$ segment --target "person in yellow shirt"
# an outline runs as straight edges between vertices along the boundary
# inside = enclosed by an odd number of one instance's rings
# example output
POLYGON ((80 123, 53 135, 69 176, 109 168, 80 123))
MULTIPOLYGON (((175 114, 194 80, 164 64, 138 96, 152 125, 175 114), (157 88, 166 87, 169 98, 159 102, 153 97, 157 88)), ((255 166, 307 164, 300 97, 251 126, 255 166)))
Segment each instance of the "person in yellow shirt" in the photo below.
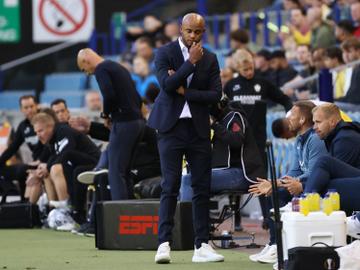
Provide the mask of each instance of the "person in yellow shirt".
MULTIPOLYGON (((344 63, 342 55, 342 51, 340 48, 336 47, 330 47, 325 50, 324 59, 324 63, 326 68, 329 69, 333 69, 338 67, 342 65, 344 65, 344 63)), ((337 71, 332 71, 333 82, 334 94, 334 99, 342 98, 345 94, 345 69, 337 71)))

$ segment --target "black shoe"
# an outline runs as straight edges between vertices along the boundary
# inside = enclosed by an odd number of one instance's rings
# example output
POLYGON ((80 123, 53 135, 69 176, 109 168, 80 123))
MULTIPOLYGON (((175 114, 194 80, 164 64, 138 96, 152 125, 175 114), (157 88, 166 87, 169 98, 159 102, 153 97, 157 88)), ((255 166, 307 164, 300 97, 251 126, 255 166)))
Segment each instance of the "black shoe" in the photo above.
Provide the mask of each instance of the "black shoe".
POLYGON ((94 225, 88 222, 87 222, 83 224, 77 229, 72 231, 72 233, 74 233, 78 235, 85 236, 94 237, 95 235, 95 230, 94 225))

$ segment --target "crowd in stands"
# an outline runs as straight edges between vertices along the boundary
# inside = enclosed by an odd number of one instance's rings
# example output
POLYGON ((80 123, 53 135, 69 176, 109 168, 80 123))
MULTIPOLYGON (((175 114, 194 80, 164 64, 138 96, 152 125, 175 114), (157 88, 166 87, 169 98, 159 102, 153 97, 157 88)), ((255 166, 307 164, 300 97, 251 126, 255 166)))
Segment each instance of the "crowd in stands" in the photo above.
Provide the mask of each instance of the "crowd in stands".
MULTIPOLYGON (((315 0, 282 0, 283 7, 290 15, 286 24, 288 31, 279 33, 282 48, 262 48, 250 42, 249 34, 246 29, 234 29, 231 33, 231 47, 226 55, 226 60, 220 71, 223 94, 227 99, 212 110, 211 127, 214 131, 213 150, 212 193, 226 189, 239 189, 260 195, 263 214, 270 231, 270 242, 262 252, 250 257, 251 260, 266 263, 276 263, 276 247, 273 223, 268 219, 271 202, 266 198, 272 191, 265 171, 266 112, 268 108, 280 104, 288 113, 287 117, 275 121, 273 127, 274 135, 286 139, 295 138, 296 149, 290 170, 278 180, 281 207, 285 205, 295 196, 315 190, 323 195, 331 188, 336 188, 340 194, 342 202, 341 207, 349 215, 360 209, 357 193, 360 182, 360 125, 356 122, 344 122, 339 111, 360 111, 360 67, 357 63, 360 59, 360 1, 352 0, 334 1, 348 11, 348 16, 336 22, 329 1, 315 0), (328 68, 332 77, 332 94, 334 102, 316 106, 311 100, 318 99, 319 87, 317 79, 306 79, 328 68)), ((51 209, 68 208, 71 218, 56 229, 83 233, 94 233, 95 201, 110 199, 134 199, 133 186, 142 180, 161 176, 155 129, 145 127, 131 159, 131 175, 126 181, 127 196, 123 197, 111 190, 114 180, 109 179, 110 191, 108 190, 106 176, 113 167, 109 158, 117 149, 113 148, 109 129, 96 119, 71 116, 64 99, 55 99, 49 109, 39 108, 34 96, 22 96, 19 102, 24 119, 16 130, 14 139, 0 157, 0 172, 6 179, 19 179, 21 199, 36 203, 44 190, 51 209), (25 141, 33 154, 33 163, 6 166, 6 162, 25 141), (91 214, 87 214, 86 193, 89 184, 95 185, 98 191, 92 199, 91 214), (107 147, 105 141, 111 141, 107 147), (82 225, 79 229, 76 224, 82 225)), ((129 71, 137 92, 142 99, 141 120, 146 120, 160 90, 155 71, 155 61, 156 49, 179 38, 179 25, 177 21, 163 22, 150 15, 144 18, 143 27, 128 27, 127 37, 132 43, 131 49, 120 56, 119 63, 129 71)), ((103 112, 99 91, 89 91, 86 97, 88 111, 103 112)), ((180 197, 184 201, 191 200, 192 193, 189 175, 185 174, 182 179, 180 197)), ((349 219, 349 228, 360 233, 360 214, 357 218, 349 219)))

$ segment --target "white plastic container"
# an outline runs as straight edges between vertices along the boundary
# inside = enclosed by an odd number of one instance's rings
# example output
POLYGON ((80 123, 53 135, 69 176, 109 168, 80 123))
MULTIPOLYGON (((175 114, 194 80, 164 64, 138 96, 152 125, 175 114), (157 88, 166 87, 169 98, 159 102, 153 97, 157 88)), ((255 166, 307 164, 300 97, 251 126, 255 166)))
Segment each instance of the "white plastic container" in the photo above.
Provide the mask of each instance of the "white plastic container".
POLYGON ((286 212, 282 214, 281 219, 283 223, 283 229, 282 234, 284 255, 284 259, 287 260, 288 256, 288 249, 295 247, 303 246, 308 247, 317 242, 321 242, 331 246, 342 246, 346 245, 346 214, 342 211, 334 211, 329 216, 322 212, 311 212, 306 216, 298 212, 286 212))

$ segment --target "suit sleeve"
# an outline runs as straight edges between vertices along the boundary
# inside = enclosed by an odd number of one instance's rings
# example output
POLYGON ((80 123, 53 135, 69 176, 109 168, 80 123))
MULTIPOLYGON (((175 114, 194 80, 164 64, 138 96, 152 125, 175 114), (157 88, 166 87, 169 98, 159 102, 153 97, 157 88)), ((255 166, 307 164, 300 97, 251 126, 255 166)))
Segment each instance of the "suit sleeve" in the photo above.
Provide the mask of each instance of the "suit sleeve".
POLYGON ((268 85, 268 96, 270 100, 276 103, 283 105, 286 111, 289 111, 292 107, 293 105, 291 99, 286 95, 277 87, 270 82, 266 81, 268 85))
POLYGON ((218 62, 216 58, 214 57, 213 59, 211 68, 209 76, 209 83, 210 89, 201 90, 193 89, 186 89, 185 94, 185 99, 190 102, 196 102, 208 104, 213 104, 217 103, 221 99, 222 91, 222 87, 220 77, 220 72, 218 62))
POLYGON ((8 147, 3 153, 0 157, 0 166, 1 166, 5 165, 6 161, 12 157, 18 150, 24 141, 24 138, 20 130, 21 129, 20 126, 19 126, 15 134, 14 140, 12 141, 8 147))
POLYGON ((156 55, 155 59, 155 63, 157 78, 160 85, 163 90, 168 93, 176 94, 176 90, 181 86, 186 84, 186 79, 189 75, 193 73, 196 67, 188 60, 184 62, 178 70, 173 75, 169 76, 168 71, 174 68, 170 64, 169 60, 169 56, 167 54, 167 48, 160 48, 156 55))

